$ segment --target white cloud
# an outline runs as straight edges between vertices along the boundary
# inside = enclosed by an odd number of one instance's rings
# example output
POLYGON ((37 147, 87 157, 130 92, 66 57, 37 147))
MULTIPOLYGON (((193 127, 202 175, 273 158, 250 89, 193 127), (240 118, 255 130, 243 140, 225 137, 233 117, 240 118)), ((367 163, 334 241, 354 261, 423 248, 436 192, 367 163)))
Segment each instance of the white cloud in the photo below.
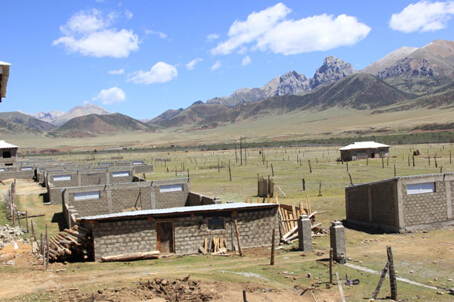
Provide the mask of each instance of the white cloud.
POLYGON ((436 31, 447 27, 447 23, 451 18, 454 13, 454 2, 437 2, 421 1, 414 4, 410 4, 397 14, 393 14, 389 22, 389 25, 391 29, 407 33, 419 31, 419 32, 436 31))
POLYGON ((263 51, 270 50, 275 53, 280 53, 285 55, 296 54, 315 51, 324 51, 342 46, 350 46, 356 44, 367 36, 371 29, 370 27, 357 21, 355 17, 344 15, 340 15, 335 19, 333 15, 324 15, 315 16, 295 21, 291 20, 281 22, 275 27, 264 35, 257 39, 256 48, 263 51))
POLYGON ((102 104, 107 105, 115 104, 123 102, 126 100, 126 96, 123 90, 117 87, 111 87, 113 88, 106 89, 102 89, 98 95, 91 100, 96 101, 100 101, 102 104))
POLYGON ((251 62, 251 58, 249 56, 245 56, 247 57, 244 57, 241 64, 242 66, 246 66, 250 64, 251 62))
POLYGON ((165 39, 167 38, 167 34, 166 34, 162 32, 151 30, 145 30, 146 35, 147 34, 158 35, 161 39, 165 39))
POLYGON ((211 54, 215 55, 222 54, 229 54, 238 49, 238 53, 245 54, 247 50, 245 44, 254 44, 250 47, 252 50, 269 51, 286 55, 315 51, 324 51, 342 46, 353 45, 366 37, 371 29, 370 27, 360 22, 354 16, 340 15, 337 17, 325 14, 305 18, 297 20, 287 20, 286 16, 292 11, 281 2, 273 6, 259 12, 254 12, 248 16, 246 21, 235 21, 230 28, 228 33, 229 39, 218 44, 215 48, 211 49, 211 54))
POLYGON ((117 69, 119 70, 115 70, 109 71, 109 74, 115 75, 119 75, 124 74, 124 69, 117 69))
POLYGON ((211 42, 219 38, 219 35, 215 33, 207 35, 207 38, 206 38, 208 42, 211 42))
POLYGON ((60 29, 64 36, 53 41, 52 45, 57 45, 62 44, 68 52, 78 52, 83 55, 87 56, 102 57, 110 57, 119 58, 128 57, 130 52, 138 50, 138 45, 139 41, 138 36, 134 34, 132 30, 123 29, 119 30, 111 27, 115 22, 118 17, 116 13, 110 13, 105 16, 103 13, 95 9, 88 11, 81 11, 72 16, 65 25, 60 27, 60 29))
POLYGON ((211 71, 214 71, 220 68, 221 66, 221 61, 217 60, 219 61, 215 61, 217 62, 211 67, 211 71))
POLYGON ((131 19, 133 17, 133 13, 131 11, 127 10, 126 9, 125 14, 127 19, 131 19))
POLYGON ((129 76, 127 82, 132 82, 138 84, 143 84, 164 83, 172 80, 177 77, 178 73, 176 67, 172 65, 167 64, 163 62, 158 62, 148 71, 142 71, 142 70, 135 72, 129 76))
POLYGON ((279 21, 285 18, 285 17, 291 10, 284 5, 285 4, 279 3, 274 6, 261 11, 252 13, 248 16, 246 21, 235 21, 230 28, 228 33, 229 39, 226 41, 219 43, 217 47, 210 50, 213 55, 220 54, 229 54, 239 47, 246 43, 250 43, 273 28, 279 21))
POLYGON ((196 64, 204 60, 201 58, 197 58, 195 59, 194 59, 185 65, 188 70, 192 70, 194 69, 196 64))

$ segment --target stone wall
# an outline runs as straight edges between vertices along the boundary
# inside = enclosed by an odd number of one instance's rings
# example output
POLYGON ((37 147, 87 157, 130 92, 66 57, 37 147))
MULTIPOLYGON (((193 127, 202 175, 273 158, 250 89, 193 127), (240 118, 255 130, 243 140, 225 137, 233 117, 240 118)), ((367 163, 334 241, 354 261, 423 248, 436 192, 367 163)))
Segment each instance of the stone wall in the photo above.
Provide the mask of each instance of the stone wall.
MULTIPOLYGON (((172 221, 174 231, 174 246, 176 254, 189 254, 198 253, 198 247, 203 245, 206 237, 211 248, 212 237, 222 237, 226 239, 228 250, 237 249, 237 240, 233 220, 237 219, 241 240, 242 247, 247 248, 261 246, 267 246, 271 244, 270 240, 273 228, 278 229, 277 207, 271 209, 259 209, 238 211, 237 216, 231 217, 231 212, 216 214, 224 218, 225 228, 220 230, 209 230, 207 221, 212 215, 197 214, 193 217, 166 218, 130 219, 124 219, 116 221, 101 221, 97 223, 87 225, 93 229, 95 252, 95 259, 99 261, 101 257, 127 253, 152 251, 157 249, 156 240, 156 223, 172 221)), ((279 238, 275 235, 275 244, 279 244, 279 238)))

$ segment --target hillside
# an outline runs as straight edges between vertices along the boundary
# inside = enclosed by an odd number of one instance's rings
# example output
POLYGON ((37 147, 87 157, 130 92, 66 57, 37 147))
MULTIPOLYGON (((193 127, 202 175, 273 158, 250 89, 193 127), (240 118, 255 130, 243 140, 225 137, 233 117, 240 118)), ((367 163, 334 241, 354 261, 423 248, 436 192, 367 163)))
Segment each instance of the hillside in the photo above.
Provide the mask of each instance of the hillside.
MULTIPOLYGON (((0 112, 0 119, 12 123, 24 126, 31 129, 36 130, 30 132, 37 132, 35 131, 41 132, 48 131, 52 130, 56 128, 55 126, 51 124, 33 117, 29 115, 17 111, 15 112, 0 112)), ((16 128, 19 129, 21 128, 16 128)))
POLYGON ((110 115, 98 115, 94 114, 77 117, 70 120, 55 130, 48 134, 52 136, 75 137, 84 137, 97 136, 103 134, 114 134, 120 132, 143 131, 151 131, 156 128, 119 113, 115 113, 110 115))
POLYGON ((407 100, 403 93, 379 79, 367 74, 354 74, 328 85, 322 86, 318 89, 302 95, 287 95, 277 96, 253 103, 245 103, 239 106, 231 107, 219 104, 211 104, 197 103, 180 112, 176 115, 164 121, 155 119, 150 122, 165 128, 182 126, 183 125, 190 125, 206 127, 215 127, 222 123, 234 123, 240 120, 249 119, 258 119, 273 114, 283 114, 295 111, 309 110, 314 111, 322 111, 334 107, 347 107, 359 110, 379 108, 407 100))
POLYGON ((111 113, 96 105, 88 103, 84 106, 79 106, 75 107, 66 113, 62 115, 53 121, 53 124, 59 126, 63 125, 63 124, 72 119, 77 117, 84 116, 92 114, 103 115, 108 115, 111 113))

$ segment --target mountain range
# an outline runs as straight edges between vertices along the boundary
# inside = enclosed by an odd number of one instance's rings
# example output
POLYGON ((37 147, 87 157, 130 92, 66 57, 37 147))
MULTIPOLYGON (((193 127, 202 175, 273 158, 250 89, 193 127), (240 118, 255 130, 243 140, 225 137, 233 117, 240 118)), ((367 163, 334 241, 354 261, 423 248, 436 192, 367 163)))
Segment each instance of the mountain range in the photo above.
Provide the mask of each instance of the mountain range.
POLYGON ((0 114, 0 133, 44 133, 51 136, 80 137, 110 134, 118 132, 139 131, 154 131, 160 128, 180 127, 188 124, 194 131, 242 122, 251 119, 259 119, 273 113, 284 114, 296 111, 312 110, 321 111, 335 107, 359 110, 372 109, 376 113, 410 109, 419 106, 431 108, 453 102, 454 90, 454 41, 436 40, 421 48, 403 47, 394 51, 363 69, 356 72, 351 64, 331 56, 326 57, 322 64, 310 79, 296 71, 291 71, 273 79, 260 88, 244 88, 234 91, 230 96, 213 98, 205 102, 199 101, 184 109, 169 109, 157 117, 145 123, 118 113, 113 114, 94 104, 76 107, 66 113, 55 111, 27 115, 19 112, 0 114))

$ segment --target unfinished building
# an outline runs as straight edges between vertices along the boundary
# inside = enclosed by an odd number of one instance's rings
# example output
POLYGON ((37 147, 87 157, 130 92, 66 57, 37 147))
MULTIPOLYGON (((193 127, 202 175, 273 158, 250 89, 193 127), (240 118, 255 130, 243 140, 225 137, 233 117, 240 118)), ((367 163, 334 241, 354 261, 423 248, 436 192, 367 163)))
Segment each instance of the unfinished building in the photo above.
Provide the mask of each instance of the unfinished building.
POLYGON ((80 170, 76 169, 72 170, 63 170, 49 171, 46 175, 46 179, 45 184, 47 188, 49 200, 50 204, 61 204, 62 200, 62 188, 69 187, 79 187, 110 184, 121 183, 130 183, 133 181, 134 173, 134 167, 100 167, 88 170, 80 170))
MULTIPOLYGON (((179 254, 193 254, 199 252, 199 247, 203 246, 205 241, 210 242, 215 238, 224 238, 227 248, 234 250, 238 250, 234 224, 236 219, 241 239, 246 239, 241 242, 243 248, 266 246, 271 244, 270 237, 273 229, 279 229, 277 212, 279 205, 268 203, 264 204, 232 203, 229 204, 215 204, 202 206, 190 206, 164 209, 148 210, 82 217, 78 219, 83 226, 91 229, 94 243, 94 259, 100 261, 101 257, 140 252, 148 252, 152 250, 157 250, 164 254, 172 253, 179 254)), ((275 245, 279 244, 279 237, 275 236, 275 245)))
POLYGON ((345 191, 347 223, 367 227, 379 228, 386 232, 401 232, 440 227, 454 222, 453 213, 454 202, 452 198, 454 191, 454 173, 437 174, 397 177, 390 179, 346 187, 345 191))
POLYGON ((16 161, 18 146, 13 145, 8 143, 3 140, 0 140, 0 150, 1 154, 0 159, 0 167, 11 166, 12 166, 16 165, 16 161))

